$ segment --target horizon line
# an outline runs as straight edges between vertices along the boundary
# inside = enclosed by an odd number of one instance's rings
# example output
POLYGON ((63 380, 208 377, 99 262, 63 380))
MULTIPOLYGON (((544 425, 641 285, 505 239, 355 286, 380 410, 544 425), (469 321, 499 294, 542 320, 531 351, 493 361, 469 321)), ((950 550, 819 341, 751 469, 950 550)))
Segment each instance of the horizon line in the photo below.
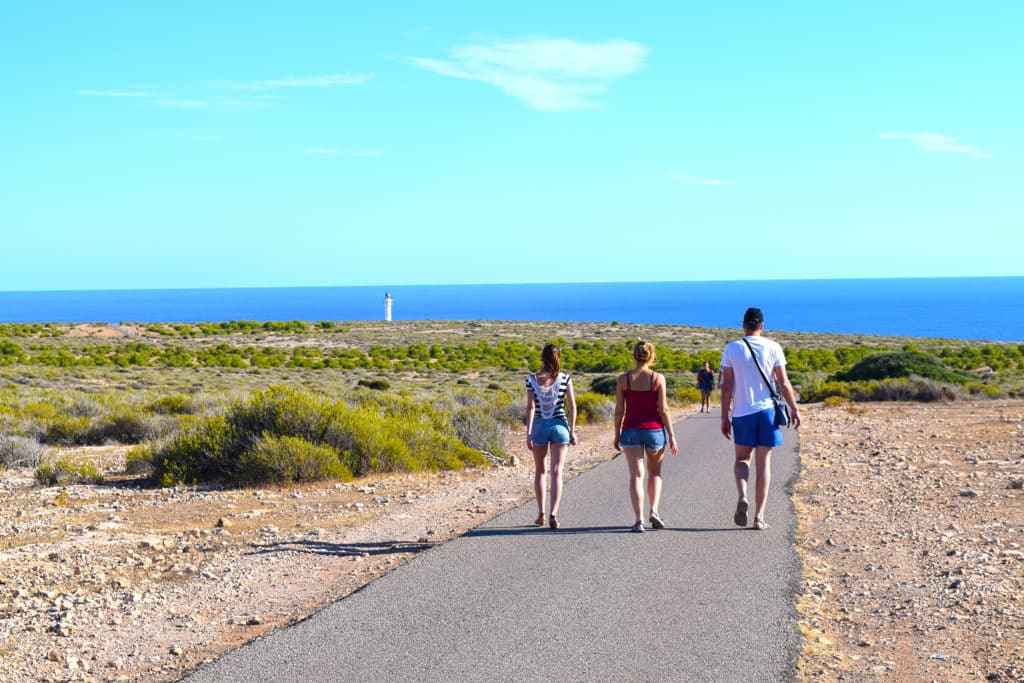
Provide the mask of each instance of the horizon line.
POLYGON ((1021 279, 1024 275, 916 275, 912 276, 846 277, 815 277, 793 278, 672 280, 627 280, 595 281, 541 282, 496 282, 371 284, 263 285, 228 285, 195 287, 89 288, 65 289, 32 289, 0 290, 0 294, 72 293, 97 292, 138 292, 288 289, 391 289, 414 287, 496 287, 521 286, 613 285, 703 283, 761 283, 826 281, 831 282, 854 281, 906 280, 964 280, 1021 279))

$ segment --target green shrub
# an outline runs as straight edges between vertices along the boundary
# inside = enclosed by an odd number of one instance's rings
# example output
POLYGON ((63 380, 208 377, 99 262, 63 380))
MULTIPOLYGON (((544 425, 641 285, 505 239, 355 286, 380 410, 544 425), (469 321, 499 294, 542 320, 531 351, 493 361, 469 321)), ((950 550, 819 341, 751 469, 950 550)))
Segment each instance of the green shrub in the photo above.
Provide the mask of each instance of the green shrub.
POLYGON ((154 447, 152 457, 153 477, 161 486, 217 481, 229 481, 233 471, 224 455, 223 449, 225 442, 235 441, 232 429, 223 415, 217 415, 206 418, 181 431, 154 447))
POLYGON ((152 447, 143 445, 131 447, 126 453, 125 471, 127 474, 142 475, 151 475, 154 470, 154 453, 152 447))
POLYGON ((312 444, 302 439, 290 436, 266 436, 258 441, 254 448, 241 454, 234 480, 241 485, 286 484, 335 479, 350 481, 353 477, 352 471, 340 462, 338 452, 330 446, 312 444))
POLYGON ((605 375, 598 377, 591 381, 590 388, 590 392, 610 396, 616 395, 618 375, 605 375))
MULTIPOLYGON (((248 484, 261 476, 276 481, 292 472, 322 471, 324 447, 351 473, 362 475, 374 472, 461 468, 467 464, 484 464, 484 456, 461 441, 451 422, 451 414, 402 396, 387 394, 363 394, 354 407, 285 386, 273 386, 236 401, 224 415, 200 418, 192 425, 153 448, 154 479, 163 485, 212 481, 235 485, 248 484), (297 446, 293 440, 301 441, 317 451, 297 446)), ((343 476, 346 470, 330 469, 330 476, 343 476)))
POLYGON ((35 468, 46 452, 46 448, 33 439, 16 435, 0 434, 0 469, 5 469, 9 467, 26 467, 35 468))
POLYGON ((390 384, 387 380, 379 379, 369 380, 361 379, 357 382, 357 386, 365 387, 373 390, 384 391, 390 389, 390 384))
POLYGON ((610 422, 614 415, 615 403, 605 395, 593 392, 585 392, 576 397, 578 419, 584 424, 598 424, 610 422))
POLYGON ((841 381, 882 380, 916 376, 948 383, 965 384, 972 378, 947 368, 937 357, 918 351, 902 351, 874 354, 861 360, 848 370, 836 374, 833 378, 841 381))
POLYGON ((692 387, 683 387, 676 391, 673 397, 676 402, 685 405, 696 403, 699 403, 702 399, 702 395, 699 389, 692 387))
POLYGON ((111 442, 126 444, 134 444, 154 439, 160 435, 161 429, 159 422, 152 416, 144 414, 132 407, 120 406, 111 413, 94 421, 86 431, 85 440, 87 444, 100 445, 111 442))
POLYGON ((92 484, 102 483, 103 477, 94 463, 88 460, 68 455, 63 455, 58 457, 45 460, 36 467, 34 475, 37 482, 43 485, 66 485, 88 483, 92 484))
POLYGON ((836 395, 832 395, 825 398, 823 402, 826 406, 831 407, 840 407, 849 403, 849 399, 841 396, 836 395))
POLYGON ((79 417, 63 414, 58 414, 51 418, 42 431, 45 443, 64 446, 79 445, 85 445, 88 441, 88 436, 92 421, 87 417, 79 417))
POLYGON ((161 397, 147 404, 144 408, 150 412, 162 415, 178 415, 195 414, 199 411, 200 407, 193 398, 182 394, 175 394, 161 397))

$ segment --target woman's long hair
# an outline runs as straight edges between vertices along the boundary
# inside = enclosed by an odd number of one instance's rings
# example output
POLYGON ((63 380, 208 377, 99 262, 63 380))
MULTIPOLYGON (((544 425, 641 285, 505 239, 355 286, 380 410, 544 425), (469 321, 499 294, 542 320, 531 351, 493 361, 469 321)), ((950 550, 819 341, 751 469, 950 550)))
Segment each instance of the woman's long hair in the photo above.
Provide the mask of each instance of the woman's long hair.
POLYGON ((560 351, 558 347, 553 344, 548 344, 543 348, 541 357, 543 365, 542 372, 547 374, 553 378, 557 377, 560 371, 561 364, 560 357, 560 351))

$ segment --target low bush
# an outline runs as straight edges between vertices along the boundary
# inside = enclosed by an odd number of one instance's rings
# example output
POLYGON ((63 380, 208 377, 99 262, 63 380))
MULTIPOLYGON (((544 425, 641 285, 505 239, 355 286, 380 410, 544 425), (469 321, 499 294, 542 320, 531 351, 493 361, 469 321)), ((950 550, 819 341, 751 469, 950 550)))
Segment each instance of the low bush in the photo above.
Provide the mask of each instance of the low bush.
POLYGON ((834 379, 850 382, 856 381, 904 378, 916 376, 947 383, 965 384, 971 381, 970 377, 946 367, 939 358, 919 351, 899 351, 874 354, 859 361, 847 371, 836 373, 834 379))
POLYGON ((605 375, 598 377, 591 381, 590 388, 590 392, 610 396, 614 396, 616 393, 618 379, 618 375, 605 375))
POLYGON ((349 481, 353 478, 352 472, 340 462, 338 452, 330 446, 313 444, 300 438, 288 436, 266 436, 258 441, 254 447, 241 455, 234 480, 241 485, 258 485, 266 483, 287 484, 333 479, 349 481))
POLYGON ((102 483, 103 477, 94 463, 88 460, 70 455, 64 455, 44 460, 36 467, 34 475, 37 482, 43 485, 66 485, 87 483, 91 484, 102 483))
POLYGON ((369 380, 361 379, 357 382, 357 386, 364 387, 374 390, 383 391, 390 389, 390 384, 387 380, 379 379, 369 380))
MULTIPOLYGON (((451 469, 485 462, 482 454, 462 441, 452 424, 451 414, 402 396, 365 394, 353 405, 333 401, 289 387, 275 386, 236 401, 226 413, 198 419, 195 424, 154 447, 152 459, 155 479, 162 485, 214 481, 231 485, 255 485, 261 481, 278 482, 294 476, 308 477, 321 476, 334 477, 396 470, 451 469), (329 463, 328 452, 333 453, 338 466, 329 463), (309 446, 296 445, 298 440, 309 446)), ((478 427, 491 418, 475 417, 470 421, 478 427)))
POLYGON ((154 453, 151 447, 144 445, 131 447, 126 453, 125 470, 126 474, 139 475, 151 475, 154 469, 153 464, 154 453))
POLYGON ((147 404, 144 408, 150 412, 161 415, 178 415, 195 414, 200 411, 201 406, 191 397, 180 394, 174 394, 161 397, 147 404))
POLYGON ((610 422, 614 416, 615 402, 605 395, 593 392, 580 393, 576 398, 578 419, 584 424, 598 424, 610 422))
POLYGON ((45 425, 43 429, 43 440, 48 444, 64 446, 79 445, 85 445, 88 441, 88 435, 92 422, 89 417, 79 417, 63 414, 58 414, 51 418, 45 425))
POLYGON ((5 469, 10 467, 35 468, 46 452, 46 448, 33 439, 21 436, 4 434, 0 434, 0 469, 5 469))
POLYGON ((506 455, 504 444, 507 427, 501 423, 488 411, 484 408, 479 406, 465 406, 458 410, 451 419, 451 423, 459 439, 469 447, 503 457, 506 455))
POLYGON ((100 445, 111 442, 126 444, 134 444, 155 439, 159 437, 162 431, 161 425, 158 419, 153 416, 145 414, 132 407, 120 406, 112 412, 93 421, 84 434, 85 443, 92 445, 100 445))
POLYGON ((675 402, 685 405, 702 402, 702 395, 700 390, 695 387, 681 387, 673 396, 675 402))
POLYGON ((850 382, 829 381, 812 383, 801 391, 801 401, 806 402, 828 401, 832 405, 850 400, 858 402, 877 401, 913 401, 928 402, 954 400, 964 397, 964 392, 959 386, 914 376, 916 377, 850 382))

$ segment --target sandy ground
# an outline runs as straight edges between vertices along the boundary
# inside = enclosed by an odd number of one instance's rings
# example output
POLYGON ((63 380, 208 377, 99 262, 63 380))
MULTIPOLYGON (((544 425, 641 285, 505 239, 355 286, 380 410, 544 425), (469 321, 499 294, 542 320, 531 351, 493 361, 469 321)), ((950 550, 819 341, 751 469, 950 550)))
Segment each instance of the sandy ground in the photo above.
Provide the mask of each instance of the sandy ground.
MULTIPOLYGON (((0 475, 0 681, 165 681, 256 636, 295 621, 367 583, 431 545, 452 538, 503 511, 532 499, 530 458, 513 435, 512 447, 527 458, 515 467, 491 467, 462 472, 388 476, 346 484, 327 484, 270 490, 143 489, 123 477, 123 448, 99 448, 86 451, 113 477, 106 485, 40 489, 23 470, 0 475)), ((806 578, 797 602, 806 643, 798 675, 812 680, 1019 680, 1023 671, 1024 583, 1020 545, 1024 520, 1024 402, 994 401, 944 404, 879 404, 841 407, 803 406, 802 469, 793 494, 800 521, 797 544, 806 578)), ((587 427, 570 463, 570 477, 612 457, 608 428, 587 427)))

